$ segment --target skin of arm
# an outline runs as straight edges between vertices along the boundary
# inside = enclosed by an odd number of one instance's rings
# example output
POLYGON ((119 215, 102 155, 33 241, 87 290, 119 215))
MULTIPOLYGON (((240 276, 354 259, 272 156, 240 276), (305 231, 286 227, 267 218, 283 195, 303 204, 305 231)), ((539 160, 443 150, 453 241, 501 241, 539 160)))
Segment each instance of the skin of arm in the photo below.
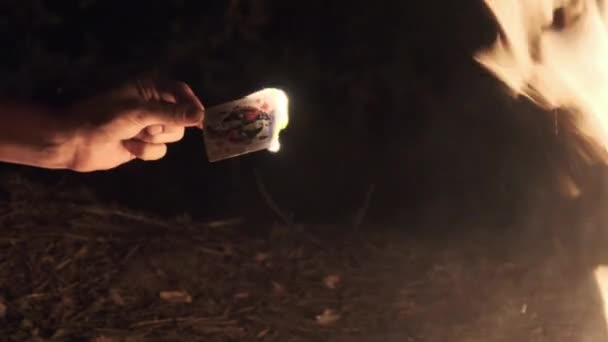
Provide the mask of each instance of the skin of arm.
POLYGON ((47 107, 16 103, 9 101, 0 101, 0 161, 51 169, 70 169, 77 142, 77 134, 66 125, 62 126, 59 116, 54 111, 47 107))

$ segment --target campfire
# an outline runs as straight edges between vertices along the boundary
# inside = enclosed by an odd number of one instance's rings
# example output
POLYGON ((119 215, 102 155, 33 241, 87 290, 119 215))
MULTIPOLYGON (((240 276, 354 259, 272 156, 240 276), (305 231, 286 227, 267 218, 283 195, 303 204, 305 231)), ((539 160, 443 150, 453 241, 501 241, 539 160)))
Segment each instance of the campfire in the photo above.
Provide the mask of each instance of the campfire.
MULTIPOLYGON (((605 165, 608 140, 608 3, 604 0, 485 0, 486 4, 494 16, 499 26, 499 34, 493 45, 478 52, 475 57, 476 61, 499 79, 513 95, 527 97, 555 117, 557 127, 566 127, 566 133, 579 138, 587 148, 577 148, 580 159, 589 163, 605 165)), ((599 265, 594 274, 606 307, 608 296, 608 268, 599 265)))
POLYGON ((555 118, 559 120, 571 120, 575 129, 579 135, 597 148, 593 152, 605 158, 605 149, 608 144, 608 90, 608 30, 606 26, 606 9, 603 0, 533 0, 486 0, 487 5, 495 16, 500 28, 499 37, 491 47, 481 51, 475 56, 476 60, 505 84, 514 95, 527 97, 548 110, 566 108, 569 117, 555 118))

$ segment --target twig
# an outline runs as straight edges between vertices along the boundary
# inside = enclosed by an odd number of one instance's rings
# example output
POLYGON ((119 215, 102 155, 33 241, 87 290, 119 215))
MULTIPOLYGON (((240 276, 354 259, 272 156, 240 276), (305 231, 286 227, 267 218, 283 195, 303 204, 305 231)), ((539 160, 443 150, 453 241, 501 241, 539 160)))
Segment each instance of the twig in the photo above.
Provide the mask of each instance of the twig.
POLYGON ((141 245, 139 244, 137 244, 128 251, 128 252, 122 260, 123 265, 124 264, 140 249, 141 245))
POLYGON ((375 190, 375 184, 371 184, 369 187, 365 197, 362 205, 361 206, 354 215, 352 223, 356 227, 360 226, 365 218, 369 208, 371 201, 372 196, 375 190))
POLYGON ((16 302, 18 302, 24 300, 36 299, 52 295, 48 293, 33 293, 31 294, 25 295, 14 300, 16 302))
POLYGON ((186 325, 192 325, 204 322, 210 325, 218 326, 231 325, 236 325, 238 322, 234 320, 219 319, 215 318, 203 317, 178 317, 174 318, 160 319, 155 320, 143 321, 131 324, 130 327, 132 329, 137 328, 154 326, 163 325, 171 325, 175 324, 186 325))
POLYGON ((61 270, 72 262, 72 258, 68 258, 55 267, 55 272, 57 272, 61 270))
POLYGON ((219 257, 224 257, 225 255, 225 253, 219 251, 213 250, 215 249, 207 248, 202 246, 198 246, 197 249, 202 252, 207 254, 219 257))
POLYGON ((222 227, 239 225, 240 224, 244 222, 243 218, 239 217, 235 217, 233 218, 229 218, 210 221, 204 222, 203 225, 210 228, 218 228, 222 227))
POLYGON ((132 329, 136 328, 153 326, 171 324, 175 324, 186 321, 192 319, 190 318, 170 318, 166 319, 161 319, 145 321, 138 322, 130 325, 129 327, 132 329))
POLYGON ((81 208, 81 210, 88 213, 106 217, 109 216, 115 216, 134 221, 139 221, 143 223, 160 226, 166 228, 172 228, 171 225, 163 221, 154 219, 146 216, 128 212, 116 209, 102 209, 94 207, 89 206, 85 206, 81 208))
POLYGON ((283 212, 272 198, 267 190, 257 169, 253 170, 255 177, 257 186, 260 193, 264 199, 271 210, 285 222, 289 226, 293 225, 293 220, 291 212, 287 214, 283 212))

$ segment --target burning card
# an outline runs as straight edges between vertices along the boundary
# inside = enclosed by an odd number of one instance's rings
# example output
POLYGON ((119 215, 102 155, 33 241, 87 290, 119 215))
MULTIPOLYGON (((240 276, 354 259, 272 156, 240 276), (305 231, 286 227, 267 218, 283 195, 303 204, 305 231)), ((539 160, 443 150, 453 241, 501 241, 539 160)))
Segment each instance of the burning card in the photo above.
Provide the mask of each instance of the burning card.
POLYGON ((265 149, 275 153, 280 149, 279 136, 280 131, 287 127, 288 121, 288 98, 282 90, 271 88, 267 88, 240 99, 209 108, 205 111, 204 138, 209 161, 214 162, 265 149))

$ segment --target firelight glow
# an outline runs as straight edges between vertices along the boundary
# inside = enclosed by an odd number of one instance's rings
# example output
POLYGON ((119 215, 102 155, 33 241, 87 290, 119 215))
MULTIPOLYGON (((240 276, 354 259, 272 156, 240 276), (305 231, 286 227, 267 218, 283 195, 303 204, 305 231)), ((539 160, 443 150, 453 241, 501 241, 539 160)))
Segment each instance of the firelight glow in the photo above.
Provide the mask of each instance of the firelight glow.
MULTIPOLYGON (((494 15, 502 32, 491 47, 480 51, 475 56, 475 60, 492 73, 510 89, 515 96, 525 96, 547 110, 559 108, 567 109, 559 115, 568 115, 568 119, 573 121, 575 132, 593 145, 601 162, 608 163, 608 74, 608 0, 485 0, 486 4, 494 15)), ((600 266, 593 273, 603 301, 605 319, 608 325, 608 266, 600 266)))
POLYGON ((501 80, 516 95, 524 95, 546 109, 567 108, 579 133, 596 147, 604 160, 608 141, 608 0, 484 0, 494 15, 502 31, 492 46, 477 53, 474 59, 501 80))
POLYGON ((608 303, 608 266, 602 265, 596 268, 594 272, 594 276, 603 302, 603 311, 607 326, 608 326, 608 305, 605 303, 608 303))

